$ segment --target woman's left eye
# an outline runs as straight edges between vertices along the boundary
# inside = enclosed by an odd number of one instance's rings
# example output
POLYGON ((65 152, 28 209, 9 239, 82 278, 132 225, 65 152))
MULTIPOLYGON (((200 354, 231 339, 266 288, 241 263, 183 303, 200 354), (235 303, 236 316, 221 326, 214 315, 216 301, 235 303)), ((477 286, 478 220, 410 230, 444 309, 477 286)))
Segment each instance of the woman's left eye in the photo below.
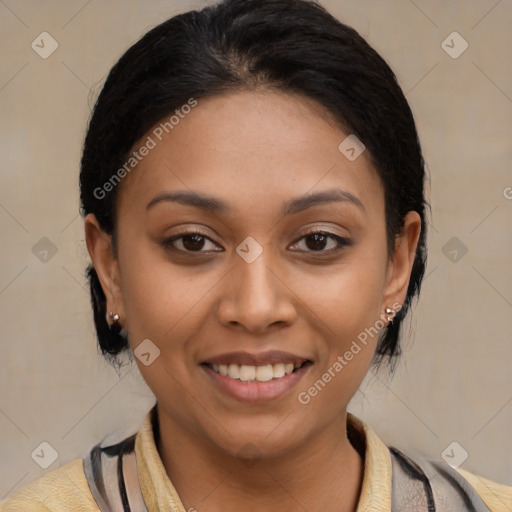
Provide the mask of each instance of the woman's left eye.
POLYGON ((298 241, 294 243, 295 247, 301 244, 297 243, 305 240, 305 245, 309 248, 305 250, 299 249, 302 252, 335 252, 350 244, 349 240, 340 236, 331 233, 320 231, 315 231, 303 235, 298 241), (329 247, 329 241, 331 242, 330 247, 329 247))

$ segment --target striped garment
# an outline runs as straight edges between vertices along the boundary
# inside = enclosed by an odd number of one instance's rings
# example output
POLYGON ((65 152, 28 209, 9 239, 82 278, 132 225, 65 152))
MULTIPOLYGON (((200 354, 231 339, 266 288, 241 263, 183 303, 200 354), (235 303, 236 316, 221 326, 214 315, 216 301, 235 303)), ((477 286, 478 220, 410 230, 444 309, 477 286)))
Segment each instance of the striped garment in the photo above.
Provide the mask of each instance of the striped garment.
MULTIPOLYGON (((395 448, 390 447, 392 466, 392 512, 490 512, 476 492, 459 473, 441 461, 412 458, 395 448)), ((92 494, 102 512, 147 512, 138 480, 135 453, 135 434, 118 443, 104 448, 97 444, 83 460, 85 474, 92 494)))
MULTIPOLYGON (((0 512, 116 512, 120 511, 143 512, 197 512, 193 506, 185 507, 167 473, 158 451, 159 425, 156 405, 147 414, 137 433, 116 444, 106 439, 94 447, 86 457, 74 460, 50 472, 21 489, 0 504, 0 512)), ((364 459, 364 476, 356 512, 512 512, 512 487, 492 481, 460 468, 453 469, 442 460, 433 460, 420 453, 405 452, 386 445, 369 426, 351 413, 347 413, 347 434, 351 443, 364 459)))

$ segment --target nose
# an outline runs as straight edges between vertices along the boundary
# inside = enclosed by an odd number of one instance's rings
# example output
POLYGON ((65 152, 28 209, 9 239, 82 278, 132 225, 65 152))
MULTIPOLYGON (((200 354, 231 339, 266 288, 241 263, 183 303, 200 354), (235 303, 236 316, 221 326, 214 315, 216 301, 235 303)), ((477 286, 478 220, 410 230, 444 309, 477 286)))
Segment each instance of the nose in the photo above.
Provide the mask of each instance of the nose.
POLYGON ((261 333, 273 328, 288 326, 294 322, 297 316, 293 292, 290 288, 279 266, 270 260, 264 251, 254 262, 250 263, 240 259, 225 278, 223 287, 216 310, 218 319, 223 325, 231 327, 236 326, 254 334, 261 333))

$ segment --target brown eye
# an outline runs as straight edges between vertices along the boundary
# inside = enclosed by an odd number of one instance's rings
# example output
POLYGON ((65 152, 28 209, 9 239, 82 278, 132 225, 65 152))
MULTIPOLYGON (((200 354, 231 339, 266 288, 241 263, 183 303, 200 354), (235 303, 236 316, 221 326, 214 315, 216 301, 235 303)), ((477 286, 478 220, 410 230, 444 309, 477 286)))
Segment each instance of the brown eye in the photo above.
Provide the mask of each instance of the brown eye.
POLYGON ((329 240, 328 236, 322 233, 315 233, 305 237, 306 241, 306 246, 310 249, 316 251, 325 249, 326 246, 329 240))
POLYGON ((200 235, 187 235, 182 237, 182 243, 183 247, 187 250, 194 251, 200 251, 204 247, 205 243, 205 238, 200 235))
POLYGON ((306 249, 297 249, 301 252, 321 252, 328 253, 335 252, 352 243, 349 240, 331 233, 320 231, 315 231, 306 234, 294 244, 296 248, 303 239, 305 242, 306 249))
POLYGON ((205 235, 201 233, 193 231, 188 231, 176 235, 164 241, 163 244, 165 248, 183 252, 194 252, 198 253, 202 252, 219 251, 218 246, 209 238, 205 235), (209 243, 211 247, 207 247, 209 243))

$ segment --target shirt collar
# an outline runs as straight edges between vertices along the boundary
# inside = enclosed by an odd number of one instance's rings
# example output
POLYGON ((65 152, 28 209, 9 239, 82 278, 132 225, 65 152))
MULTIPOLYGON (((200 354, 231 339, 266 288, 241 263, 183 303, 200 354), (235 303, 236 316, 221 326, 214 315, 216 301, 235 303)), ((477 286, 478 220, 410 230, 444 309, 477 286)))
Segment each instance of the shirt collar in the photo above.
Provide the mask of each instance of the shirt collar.
MULTIPOLYGON (((389 451, 386 446, 369 426, 351 413, 347 413, 347 431, 352 443, 358 443, 364 450, 364 474, 360 498, 356 512, 371 512, 377 510, 381 512, 391 512, 391 461, 389 451)), ((185 509, 173 485, 166 472, 156 446, 153 428, 157 428, 156 415, 156 406, 148 412, 144 421, 136 436, 135 447, 138 476, 143 497, 149 512, 157 512, 163 510, 169 510, 173 512, 185 512, 185 509)))
POLYGON ((364 449, 364 474, 360 497, 356 512, 372 512, 376 510, 383 512, 391 512, 391 460, 389 450, 369 425, 368 425, 351 413, 347 413, 347 433, 350 438, 358 438, 364 449))

